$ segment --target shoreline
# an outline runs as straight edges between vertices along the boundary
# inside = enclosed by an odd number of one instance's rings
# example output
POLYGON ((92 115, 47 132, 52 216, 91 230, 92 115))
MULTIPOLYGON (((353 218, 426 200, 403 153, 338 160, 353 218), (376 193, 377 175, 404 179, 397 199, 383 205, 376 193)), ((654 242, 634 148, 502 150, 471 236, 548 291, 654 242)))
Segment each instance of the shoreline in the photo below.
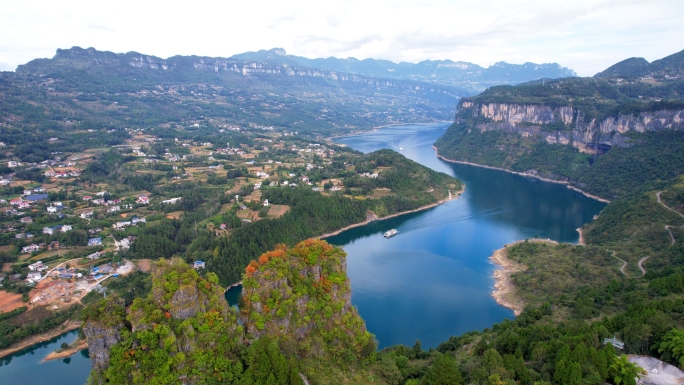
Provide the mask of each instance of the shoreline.
POLYGON ((47 355, 41 362, 65 358, 70 356, 80 351, 87 349, 88 347, 87 339, 80 339, 79 340, 77 336, 77 340, 72 343, 67 349, 60 351, 54 351, 47 355), (72 344, 77 343, 76 346, 72 344))
POLYGON ((239 281, 230 285, 226 288, 224 293, 231 289, 232 288, 237 286, 242 285, 242 280, 239 281))
MULTIPOLYGON (((526 270, 528 266, 509 260, 507 252, 508 248, 520 243, 526 242, 524 240, 520 240, 512 243, 504 245, 504 247, 495 251, 489 258, 490 262, 499 267, 493 272, 492 277, 495 281, 493 290, 491 295, 498 304, 512 310, 516 317, 520 315, 524 309, 525 305, 524 301, 517 296, 515 286, 511 278, 512 273, 520 272, 526 270)), ((553 244, 558 244, 558 242, 548 239, 529 239, 526 241, 553 244)))
MULTIPOLYGON (((431 122, 413 123, 403 123, 389 124, 378 126, 373 127, 369 130, 340 135, 332 136, 325 139, 327 141, 331 141, 332 139, 339 138, 354 136, 376 131, 380 129, 385 128, 399 126, 414 125, 425 124, 448 123, 453 123, 453 121, 443 120, 436 120, 431 122)), ((339 145, 341 144, 336 144, 339 145)))
MULTIPOLYGON (((434 203, 427 205, 411 210, 404 211, 389 215, 385 217, 379 218, 372 220, 368 220, 347 226, 341 229, 328 233, 319 236, 313 237, 316 239, 323 239, 332 236, 337 235, 342 232, 353 228, 363 226, 368 224, 373 221, 377 220, 380 221, 399 216, 416 212, 422 211, 430 208, 435 207, 441 204, 449 201, 450 199, 448 197, 440 200, 434 203)), ((465 183, 462 182, 462 188, 457 192, 452 194, 452 200, 459 196, 464 192, 465 188, 465 183)))
POLYGON ((586 242, 585 240, 583 231, 581 227, 579 228, 576 229, 576 230, 579 234, 579 239, 578 244, 581 246, 586 246, 586 242))
POLYGON ((63 334, 80 328, 82 324, 78 321, 67 321, 61 326, 65 326, 65 328, 56 328, 42 334, 39 334, 28 337, 7 348, 0 350, 0 358, 2 358, 37 344, 48 341, 63 334))
POLYGON ((580 189, 574 186, 571 186, 568 182, 551 179, 535 175, 509 170, 504 168, 485 165, 464 161, 453 160, 445 157, 439 154, 438 149, 433 145, 432 147, 435 152, 437 157, 447 162, 463 164, 479 167, 497 170, 507 172, 509 173, 527 177, 532 177, 547 182, 565 185, 567 189, 568 188, 578 192, 587 197, 604 203, 610 203, 611 201, 607 199, 591 194, 580 189))

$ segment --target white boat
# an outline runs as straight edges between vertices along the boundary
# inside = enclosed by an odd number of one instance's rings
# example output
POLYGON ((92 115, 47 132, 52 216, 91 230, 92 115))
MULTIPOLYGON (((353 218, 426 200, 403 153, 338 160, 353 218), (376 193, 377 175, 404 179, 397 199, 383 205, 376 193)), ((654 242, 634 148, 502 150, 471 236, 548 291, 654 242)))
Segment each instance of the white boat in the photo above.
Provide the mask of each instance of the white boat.
POLYGON ((399 232, 396 229, 392 229, 384 233, 384 237, 387 238, 389 238, 397 234, 399 232))

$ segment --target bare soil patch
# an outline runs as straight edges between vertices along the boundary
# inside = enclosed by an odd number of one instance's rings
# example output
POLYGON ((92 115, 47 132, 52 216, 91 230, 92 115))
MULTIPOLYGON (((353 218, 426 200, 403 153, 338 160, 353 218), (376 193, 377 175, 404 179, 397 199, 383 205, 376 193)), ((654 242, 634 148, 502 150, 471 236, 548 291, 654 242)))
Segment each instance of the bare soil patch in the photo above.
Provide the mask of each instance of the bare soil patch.
POLYGON ((39 322, 53 314, 48 305, 42 306, 36 306, 11 319, 11 322, 17 325, 25 324, 30 323, 39 322))
POLYGON ((177 212, 172 212, 167 214, 166 217, 170 219, 180 219, 180 217, 183 213, 183 211, 175 211, 177 212))
POLYGON ((4 290, 0 292, 0 313, 5 313, 11 311, 20 307, 25 306, 22 300, 22 296, 20 294, 10 293, 4 290))
POLYGON ((146 259, 140 259, 135 261, 135 264, 140 271, 145 272, 150 272, 152 268, 152 260, 146 259))
POLYGON ((268 217, 271 218, 278 218, 282 216, 288 211, 289 211, 290 207, 286 205, 271 205, 268 213, 268 217))
POLYGON ((392 196, 396 195, 395 194, 391 192, 391 189, 385 188, 379 188, 374 190, 373 194, 371 196, 372 199, 379 199, 383 197, 392 196))

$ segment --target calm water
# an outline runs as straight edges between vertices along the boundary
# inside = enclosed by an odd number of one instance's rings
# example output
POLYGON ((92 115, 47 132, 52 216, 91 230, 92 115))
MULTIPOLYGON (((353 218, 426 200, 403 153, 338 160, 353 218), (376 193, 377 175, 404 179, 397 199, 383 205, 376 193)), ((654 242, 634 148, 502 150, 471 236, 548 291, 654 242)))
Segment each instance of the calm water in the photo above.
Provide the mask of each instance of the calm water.
POLYGON ((49 353, 58 349, 63 342, 70 343, 78 337, 78 331, 71 331, 46 342, 31 347, 7 357, 0 359, 0 384, 50 385, 85 384, 90 371, 91 365, 87 350, 82 351, 64 359, 41 362, 49 353))
POLYGON ((431 146, 450 124, 444 123, 391 127, 360 135, 340 138, 336 141, 366 153, 384 148, 399 150, 407 157, 428 167, 456 177, 467 184, 462 199, 451 200, 447 205, 355 228, 326 240, 343 247, 348 254, 348 271, 352 286, 352 301, 358 308, 370 331, 376 335, 381 347, 398 344, 412 345, 418 338, 425 347, 433 347, 452 336, 471 330, 481 330, 514 315, 511 311, 497 304, 490 295, 494 283, 491 276, 495 267, 487 260, 493 251, 512 241, 536 236, 564 242, 578 242, 577 228, 587 222, 605 206, 561 185, 479 167, 449 163, 437 158, 431 146), (393 227, 399 231, 398 235, 388 240, 381 235, 393 227))
MULTIPOLYGON (((487 260, 493 251, 512 241, 536 236, 564 242, 577 242, 578 235, 575 229, 587 222, 605 206, 563 186, 494 170, 439 161, 431 147, 434 142, 448 127, 448 123, 391 127, 360 135, 340 138, 336 140, 360 151, 369 152, 384 148, 401 149, 405 156, 435 170, 447 173, 465 182, 467 186, 462 198, 453 200, 446 205, 349 230, 326 240, 344 248, 348 254, 348 272, 352 285, 352 301, 366 322, 369 330, 376 335, 381 347, 398 344, 413 345, 419 338, 424 348, 433 347, 452 336, 471 330, 486 328, 506 318, 514 318, 511 311, 498 305, 490 296, 494 283, 491 277, 494 267, 487 260), (383 232, 393 228, 397 228, 400 234, 388 240, 382 237, 383 232)), ((41 362, 44 357, 65 342, 72 342, 76 337, 76 331, 0 360, 0 384, 84 384, 91 369, 86 350, 64 360, 41 362)), ((241 287, 235 287, 225 294, 232 307, 236 305, 241 287)))

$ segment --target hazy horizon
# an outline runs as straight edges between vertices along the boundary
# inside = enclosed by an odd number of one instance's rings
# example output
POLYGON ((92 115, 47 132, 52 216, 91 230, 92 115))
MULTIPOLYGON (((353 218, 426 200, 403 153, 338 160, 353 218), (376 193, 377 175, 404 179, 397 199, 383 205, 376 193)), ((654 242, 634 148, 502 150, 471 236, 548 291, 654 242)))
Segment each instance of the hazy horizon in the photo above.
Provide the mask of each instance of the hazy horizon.
POLYGON ((18 3, 2 0, 4 11, 0 17, 0 70, 14 71, 17 66, 37 58, 52 58, 58 48, 91 47, 104 51, 121 52, 133 51, 165 58, 176 55, 226 57, 245 52, 282 46, 289 54, 311 58, 352 57, 362 60, 368 58, 416 63, 425 60, 446 60, 470 62, 486 68, 499 61, 511 63, 556 63, 576 71, 579 76, 591 76, 618 62, 631 57, 643 57, 650 62, 684 50, 684 27, 673 15, 684 14, 684 3, 670 0, 585 0, 552 2, 491 0, 485 3, 477 1, 347 1, 340 5, 301 0, 285 3, 268 1, 257 4, 217 4, 204 0, 195 1, 190 8, 173 7, 165 3, 123 1, 106 6, 78 0, 58 2, 39 1, 30 3, 18 3))

